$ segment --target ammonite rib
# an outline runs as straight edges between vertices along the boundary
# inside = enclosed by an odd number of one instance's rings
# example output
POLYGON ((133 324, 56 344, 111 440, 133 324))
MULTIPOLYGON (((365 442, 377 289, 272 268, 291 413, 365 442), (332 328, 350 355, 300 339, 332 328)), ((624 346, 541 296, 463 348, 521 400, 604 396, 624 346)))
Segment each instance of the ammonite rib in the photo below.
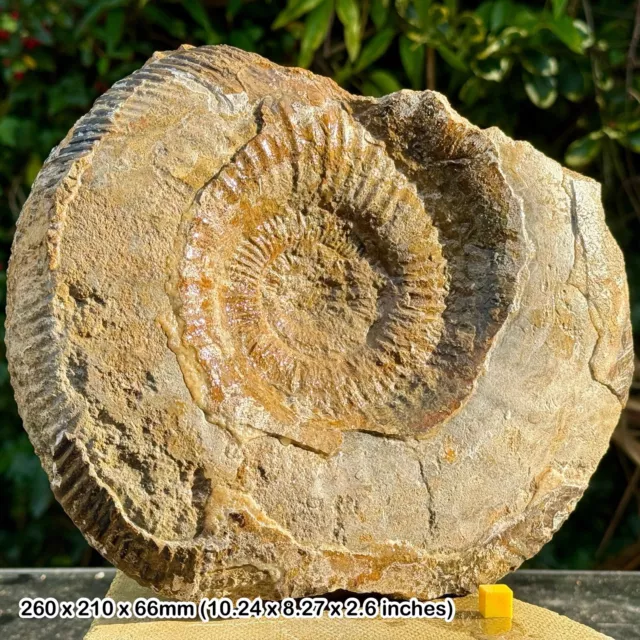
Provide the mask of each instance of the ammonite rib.
POLYGON ((225 46, 161 53, 99 99, 45 163, 19 220, 8 277, 7 345, 11 376, 23 421, 60 502, 90 542, 120 569, 167 595, 189 598, 205 595, 282 597, 321 593, 338 588, 432 598, 495 580, 538 550, 573 508, 605 448, 626 397, 632 362, 627 290, 621 256, 604 223, 597 186, 494 130, 480 131, 458 116, 438 93, 399 92, 380 100, 352 97, 327 80, 225 46))
POLYGON ((394 166, 381 145, 366 139, 366 133, 339 107, 321 111, 278 105, 261 133, 249 142, 200 194, 193 212, 189 212, 178 296, 178 312, 184 320, 184 341, 196 350, 199 366, 206 370, 211 391, 203 410, 212 413, 226 410, 234 390, 241 390, 238 411, 244 411, 248 397, 264 407, 265 430, 304 442, 305 423, 312 421, 316 430, 324 421, 329 429, 366 429, 378 431, 418 428, 428 408, 420 406, 419 386, 437 383, 438 372, 429 369, 429 355, 438 343, 446 295, 445 267, 436 233, 414 190, 394 166), (378 175, 392 177, 382 185, 376 184, 378 175), (396 417, 394 404, 402 414, 403 425, 396 417))

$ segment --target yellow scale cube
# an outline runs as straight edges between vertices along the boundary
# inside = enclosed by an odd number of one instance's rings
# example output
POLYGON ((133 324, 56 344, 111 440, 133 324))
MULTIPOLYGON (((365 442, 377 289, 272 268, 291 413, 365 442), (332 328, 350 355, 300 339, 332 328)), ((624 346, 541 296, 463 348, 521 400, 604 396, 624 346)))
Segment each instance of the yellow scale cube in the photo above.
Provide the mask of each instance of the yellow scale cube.
POLYGON ((507 585, 499 584, 493 584, 491 585, 479 585, 479 610, 481 615, 485 618, 513 618, 513 592, 507 585))

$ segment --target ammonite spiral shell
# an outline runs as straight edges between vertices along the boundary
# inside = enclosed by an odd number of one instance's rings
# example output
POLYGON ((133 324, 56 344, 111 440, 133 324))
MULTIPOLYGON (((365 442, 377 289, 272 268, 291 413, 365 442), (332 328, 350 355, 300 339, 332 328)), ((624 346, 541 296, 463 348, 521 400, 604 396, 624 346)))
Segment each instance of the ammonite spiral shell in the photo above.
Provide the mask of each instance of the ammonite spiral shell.
POLYGON ((183 48, 154 58, 108 91, 51 154, 37 180, 19 221, 10 268, 7 337, 12 380, 26 428, 64 508, 94 546, 119 568, 165 595, 296 596, 345 589, 430 597, 473 590, 478 583, 493 581, 537 551, 572 510, 605 449, 625 399, 631 374, 631 339, 627 291, 621 255, 604 224, 598 186, 495 130, 481 131, 454 113, 440 94, 402 91, 379 100, 350 96, 328 80, 226 47, 183 48))

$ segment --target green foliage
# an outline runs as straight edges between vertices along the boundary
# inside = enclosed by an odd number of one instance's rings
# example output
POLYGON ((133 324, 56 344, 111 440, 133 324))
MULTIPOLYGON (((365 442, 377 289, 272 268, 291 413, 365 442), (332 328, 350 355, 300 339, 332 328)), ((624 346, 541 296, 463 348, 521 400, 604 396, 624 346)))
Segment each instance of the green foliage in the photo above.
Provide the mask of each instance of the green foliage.
POLYGON ((361 46, 362 32, 360 20, 361 14, 357 0, 336 0, 335 6, 337 15, 344 28, 344 38, 349 60, 353 62, 358 56, 361 46))
POLYGON ((565 161, 568 166, 577 169, 581 169, 589 165, 601 153, 602 147, 602 132, 596 131, 576 140, 569 145, 565 154, 565 161))
MULTIPOLYGON (((224 43, 254 51, 282 64, 303 66, 330 77, 350 91, 379 96, 405 87, 417 90, 436 89, 446 94, 457 109, 479 126, 499 126, 513 137, 529 140, 542 151, 601 181, 609 223, 627 256, 635 331, 640 332, 640 180, 636 174, 640 160, 640 75, 630 61, 629 50, 634 21, 634 3, 609 0, 486 1, 449 0, 137 0, 0 0, 0 305, 4 306, 4 277, 15 220, 42 162, 71 126, 110 85, 140 66, 156 50, 173 49, 185 42, 196 45, 224 43)), ((8 381, 6 361, 0 358, 0 490, 4 507, 0 520, 0 565, 75 564, 97 561, 53 500, 44 475, 21 428, 8 381)), ((580 522, 544 550, 545 562, 552 566, 588 567, 594 558, 573 542, 577 529, 592 526, 593 537, 602 533, 603 523, 580 522)), ((614 505, 621 491, 599 471, 587 496, 598 496, 614 505)))

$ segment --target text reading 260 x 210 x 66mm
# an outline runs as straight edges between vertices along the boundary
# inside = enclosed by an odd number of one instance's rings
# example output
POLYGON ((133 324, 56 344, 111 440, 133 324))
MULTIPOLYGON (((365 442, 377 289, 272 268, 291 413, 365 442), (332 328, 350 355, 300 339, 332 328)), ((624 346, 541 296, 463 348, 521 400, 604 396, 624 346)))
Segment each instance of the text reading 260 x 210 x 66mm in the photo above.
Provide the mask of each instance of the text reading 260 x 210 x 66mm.
POLYGON ((349 598, 344 601, 331 601, 323 597, 295 599, 287 598, 280 601, 265 601, 260 598, 241 598, 235 602, 228 598, 205 598, 197 602, 180 602, 162 601, 156 598, 138 598, 134 602, 113 600, 108 598, 80 598, 74 601, 60 601, 55 598, 22 598, 19 604, 19 617, 34 619, 73 618, 109 618, 126 619, 135 618, 201 620, 205 622, 218 619, 277 618, 319 618, 326 614, 329 618, 415 618, 451 620, 455 617, 455 603, 450 597, 438 602, 422 602, 415 598, 405 601, 390 600, 385 597, 379 599, 371 597, 361 601, 356 598, 349 598))

